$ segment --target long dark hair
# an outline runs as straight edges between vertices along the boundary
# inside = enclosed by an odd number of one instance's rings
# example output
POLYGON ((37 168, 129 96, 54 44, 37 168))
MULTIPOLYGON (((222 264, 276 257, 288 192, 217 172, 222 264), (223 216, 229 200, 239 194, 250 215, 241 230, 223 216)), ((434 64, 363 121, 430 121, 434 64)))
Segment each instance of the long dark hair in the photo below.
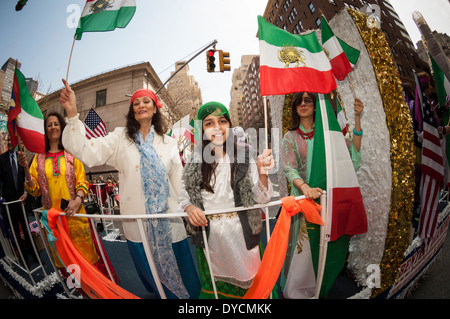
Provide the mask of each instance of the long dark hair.
MULTIPOLYGON (((300 124, 300 117, 297 112, 297 106, 301 104, 302 102, 303 97, 304 93, 308 94, 308 95, 313 101, 314 107, 316 107, 316 94, 307 92, 299 92, 294 95, 291 105, 291 129, 289 130, 297 130, 300 124)), ((315 119, 315 112, 314 114, 314 121, 315 119)))
MULTIPOLYGON (((215 186, 211 183, 213 176, 215 184, 215 170, 218 165, 216 161, 209 162, 204 160, 205 148, 210 148, 205 152, 210 152, 214 155, 214 151, 210 145, 211 141, 204 135, 203 124, 201 129, 202 143, 202 149, 201 147, 202 155, 202 163, 201 167, 202 175, 202 182, 200 188, 212 193, 214 193, 213 187, 215 186)), ((237 148, 232 130, 232 124, 230 118, 227 114, 223 114, 224 118, 228 121, 230 125, 229 132, 227 139, 223 145, 223 150, 225 154, 228 146, 233 143, 234 156, 236 156, 237 148)), ((234 179, 234 175, 235 167, 233 159, 230 164, 231 166, 231 187, 233 190, 234 179)), ((233 158, 230 153, 230 158, 233 158)))
POLYGON ((50 112, 45 119, 44 123, 45 139, 45 150, 46 154, 48 152, 50 148, 50 144, 47 133, 47 125, 49 117, 53 116, 57 118, 60 125, 61 130, 61 134, 58 145, 59 149, 64 150, 64 147, 62 143, 62 136, 65 126, 66 128, 66 123, 64 117, 60 113, 56 112, 50 112))
MULTIPOLYGON (((131 141, 136 142, 138 132, 140 128, 140 124, 135 118, 132 102, 130 104, 129 110, 126 116, 126 128, 128 137, 131 141)), ((152 124, 156 133, 161 136, 165 134, 167 130, 166 122, 164 117, 160 111, 156 106, 155 102, 153 101, 156 112, 152 118, 152 124)))

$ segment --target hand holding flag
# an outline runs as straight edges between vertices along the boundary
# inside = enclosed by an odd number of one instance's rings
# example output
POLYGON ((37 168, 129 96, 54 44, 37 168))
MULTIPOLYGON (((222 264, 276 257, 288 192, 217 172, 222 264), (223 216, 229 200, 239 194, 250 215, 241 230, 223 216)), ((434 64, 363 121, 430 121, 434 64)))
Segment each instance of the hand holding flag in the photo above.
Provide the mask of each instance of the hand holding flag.
POLYGON ((61 91, 59 100, 61 104, 66 111, 67 115, 68 118, 72 118, 76 116, 77 114, 76 97, 74 92, 69 85, 66 80, 62 79, 62 81, 64 85, 64 87, 61 91))

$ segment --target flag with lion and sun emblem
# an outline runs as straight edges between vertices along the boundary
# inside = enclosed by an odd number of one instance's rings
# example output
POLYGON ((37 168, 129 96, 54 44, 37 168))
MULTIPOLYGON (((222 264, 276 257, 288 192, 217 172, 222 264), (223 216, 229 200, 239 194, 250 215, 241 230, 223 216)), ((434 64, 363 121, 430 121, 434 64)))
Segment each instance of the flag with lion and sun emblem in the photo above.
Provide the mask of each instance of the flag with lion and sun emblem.
POLYGON ((329 93, 336 88, 336 82, 334 78, 329 60, 318 41, 314 31, 303 35, 292 34, 273 25, 267 22, 262 16, 258 16, 258 29, 260 48, 260 70, 261 96, 274 95, 282 95, 297 92, 329 93))

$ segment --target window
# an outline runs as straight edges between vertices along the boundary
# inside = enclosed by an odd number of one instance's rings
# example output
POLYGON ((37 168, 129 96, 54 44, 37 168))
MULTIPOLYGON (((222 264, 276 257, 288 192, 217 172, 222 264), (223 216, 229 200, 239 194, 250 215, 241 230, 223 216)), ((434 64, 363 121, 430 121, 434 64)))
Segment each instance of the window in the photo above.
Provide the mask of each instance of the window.
POLYGON ((315 8, 313 4, 312 3, 311 1, 308 6, 312 14, 313 13, 315 12, 315 8))
POLYGON ((315 22, 318 27, 320 27, 321 23, 321 19, 319 18, 317 18, 315 22))
POLYGON ((96 92, 96 107, 97 107, 101 106, 106 105, 106 94, 107 90, 105 89, 96 92))

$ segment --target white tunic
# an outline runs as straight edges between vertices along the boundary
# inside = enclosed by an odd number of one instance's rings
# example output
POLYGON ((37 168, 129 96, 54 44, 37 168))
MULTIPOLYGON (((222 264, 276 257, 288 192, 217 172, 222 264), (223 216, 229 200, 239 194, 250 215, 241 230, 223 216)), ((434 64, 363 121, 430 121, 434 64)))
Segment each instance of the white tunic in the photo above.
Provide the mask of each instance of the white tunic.
MULTIPOLYGON (((234 201, 234 197, 230 182, 231 172, 228 154, 223 161, 219 163, 216 169, 216 181, 213 188, 214 194, 203 190, 201 192, 205 211, 230 208, 230 213, 211 215, 208 216, 208 222, 210 226, 210 231, 208 241, 213 272, 216 279, 227 282, 245 289, 250 287, 260 264, 260 260, 259 245, 248 251, 245 242, 241 223, 238 216, 233 210, 235 206, 234 201)), ((255 201, 258 203, 266 203, 270 201, 273 191, 270 181, 267 189, 260 183, 256 165, 253 161, 249 167, 251 176, 255 186, 254 189, 255 201)), ((184 211, 184 208, 191 204, 183 182, 179 200, 179 211, 184 211)))
MULTIPOLYGON (((145 215, 145 198, 142 186, 140 170, 140 154, 135 144, 129 140, 124 127, 117 128, 106 136, 88 140, 85 136, 85 129, 84 125, 77 116, 67 120, 67 125, 63 133, 62 140, 65 149, 89 167, 107 164, 117 169, 119 173, 119 189, 120 211, 121 215, 145 215)), ((166 168, 169 180, 170 195, 168 199, 168 213, 175 213, 177 206, 182 170, 182 166, 176 142, 172 137, 155 134, 153 145, 166 168)), ((135 242, 142 242, 138 229, 138 223, 134 220, 123 220, 123 226, 125 235, 128 240, 135 242)), ((187 237, 182 218, 170 218, 173 242, 181 241, 187 237)))

